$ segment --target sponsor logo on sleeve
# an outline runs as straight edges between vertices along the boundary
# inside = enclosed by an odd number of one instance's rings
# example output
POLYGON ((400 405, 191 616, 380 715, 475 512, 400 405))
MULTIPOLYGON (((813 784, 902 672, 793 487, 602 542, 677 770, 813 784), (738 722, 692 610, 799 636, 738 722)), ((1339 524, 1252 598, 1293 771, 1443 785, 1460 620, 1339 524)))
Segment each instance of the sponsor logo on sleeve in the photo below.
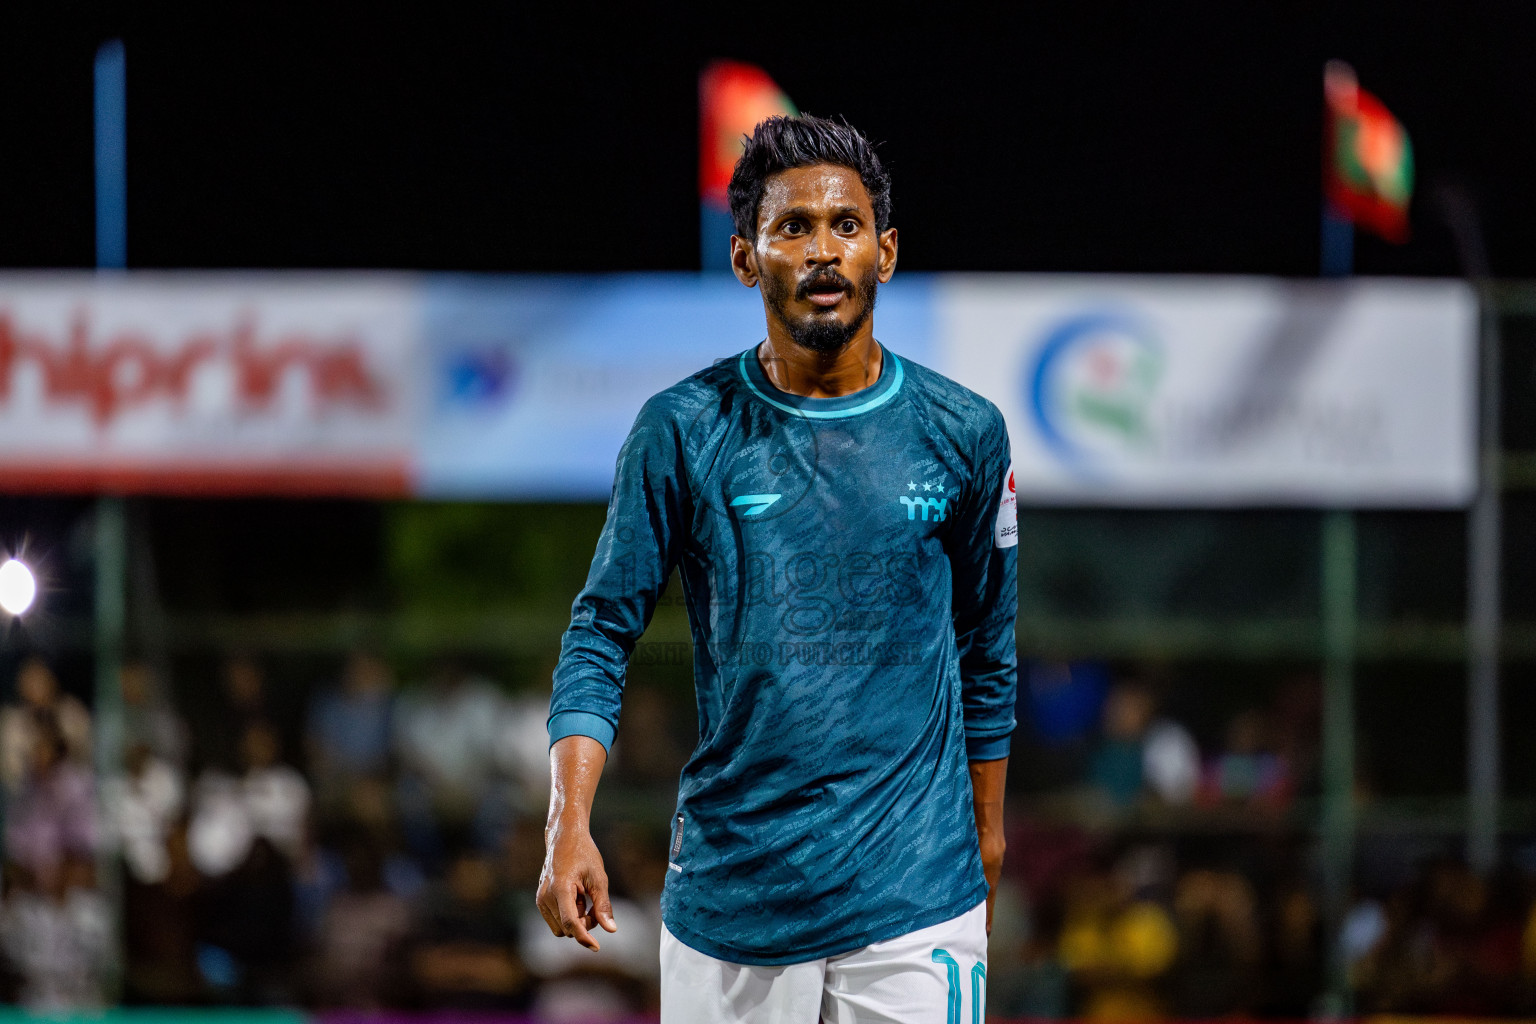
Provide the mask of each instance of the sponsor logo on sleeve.
POLYGON ((1015 547, 1018 541, 1017 506, 1015 478, 1011 465, 1007 471, 1005 485, 1002 494, 994 531, 995 546, 999 548, 1015 547))

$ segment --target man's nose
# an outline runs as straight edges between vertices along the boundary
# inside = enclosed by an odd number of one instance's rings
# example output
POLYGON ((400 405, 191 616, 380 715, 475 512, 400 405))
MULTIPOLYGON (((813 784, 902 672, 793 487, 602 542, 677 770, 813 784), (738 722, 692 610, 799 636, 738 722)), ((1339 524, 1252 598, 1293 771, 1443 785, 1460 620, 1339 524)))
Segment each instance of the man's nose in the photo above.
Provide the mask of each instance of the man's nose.
POLYGON ((806 264, 816 266, 826 266, 837 265, 840 261, 840 253, 833 232, 828 228, 820 228, 812 232, 807 244, 806 255, 806 264))

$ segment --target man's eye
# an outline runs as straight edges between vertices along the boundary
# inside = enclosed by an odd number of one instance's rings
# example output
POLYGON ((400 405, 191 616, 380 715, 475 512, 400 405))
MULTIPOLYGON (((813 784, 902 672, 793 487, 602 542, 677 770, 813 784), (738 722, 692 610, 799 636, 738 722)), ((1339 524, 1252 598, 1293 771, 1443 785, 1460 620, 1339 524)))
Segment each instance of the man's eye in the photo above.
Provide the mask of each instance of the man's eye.
POLYGON ((798 234, 802 232, 803 226, 799 221, 792 221, 785 224, 783 228, 784 233, 789 234, 798 234))
POLYGON ((847 233, 854 233, 857 229, 857 223, 851 220, 844 220, 840 225, 840 230, 841 230, 847 233))

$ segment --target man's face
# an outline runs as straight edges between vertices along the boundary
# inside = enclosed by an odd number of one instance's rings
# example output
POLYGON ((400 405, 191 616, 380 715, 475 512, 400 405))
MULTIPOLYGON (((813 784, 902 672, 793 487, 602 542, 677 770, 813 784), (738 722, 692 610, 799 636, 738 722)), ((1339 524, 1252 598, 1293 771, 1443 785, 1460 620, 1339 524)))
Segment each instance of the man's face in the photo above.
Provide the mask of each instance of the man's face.
POLYGON ((856 171, 839 165, 818 164, 786 170, 769 177, 759 211, 757 239, 737 239, 732 259, 738 276, 748 285, 761 281, 768 315, 779 322, 798 345, 820 352, 837 352, 871 320, 878 284, 888 282, 895 271, 896 231, 877 232, 872 203, 856 171))

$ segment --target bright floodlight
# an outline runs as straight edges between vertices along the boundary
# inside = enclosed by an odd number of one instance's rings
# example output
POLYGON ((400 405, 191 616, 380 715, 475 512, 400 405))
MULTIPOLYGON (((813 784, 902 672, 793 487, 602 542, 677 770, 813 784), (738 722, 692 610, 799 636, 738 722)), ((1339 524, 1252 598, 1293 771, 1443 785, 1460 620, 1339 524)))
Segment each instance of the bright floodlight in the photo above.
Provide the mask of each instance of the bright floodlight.
POLYGON ((30 608, 36 595, 36 583, 34 575, 25 564, 15 559, 9 559, 0 565, 0 609, 14 616, 20 616, 30 608))

